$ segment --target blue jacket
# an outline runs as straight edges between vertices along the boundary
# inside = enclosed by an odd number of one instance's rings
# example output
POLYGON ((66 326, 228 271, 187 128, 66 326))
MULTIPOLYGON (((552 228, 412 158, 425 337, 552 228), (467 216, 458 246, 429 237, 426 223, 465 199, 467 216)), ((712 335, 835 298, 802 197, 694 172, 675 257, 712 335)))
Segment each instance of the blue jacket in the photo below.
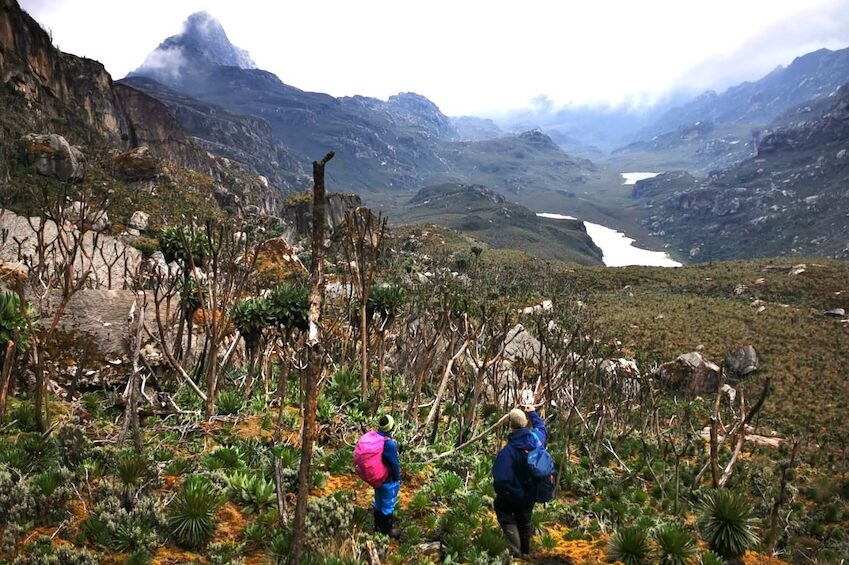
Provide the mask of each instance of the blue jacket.
POLYGON ((492 472, 494 484, 494 489, 497 495, 507 498, 511 502, 522 505, 533 504, 533 498, 526 494, 525 485, 529 484, 531 479, 527 464, 527 452, 537 447, 540 442, 544 447, 548 436, 547 429, 544 422, 535 411, 530 411, 527 415, 533 426, 533 430, 526 428, 515 430, 509 434, 507 444, 497 455, 494 462, 492 472))
POLYGON ((384 444, 384 447, 382 455, 382 461, 389 471, 388 482, 395 482, 399 481, 401 477, 400 470, 400 465, 397 444, 386 432, 378 431, 380 435, 387 438, 384 444))

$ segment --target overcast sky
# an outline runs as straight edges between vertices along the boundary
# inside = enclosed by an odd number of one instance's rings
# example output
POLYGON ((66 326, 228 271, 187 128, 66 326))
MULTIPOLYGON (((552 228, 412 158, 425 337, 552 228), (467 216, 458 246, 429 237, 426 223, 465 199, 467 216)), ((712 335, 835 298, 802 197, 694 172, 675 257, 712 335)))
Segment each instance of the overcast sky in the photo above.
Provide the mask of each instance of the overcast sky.
POLYGON ((849 46, 849 0, 552 0, 418 0, 325 0, 321 2, 238 0, 19 0, 22 6, 51 32, 61 50, 99 60, 116 79, 135 69, 164 38, 179 32, 187 15, 204 9, 220 20, 233 44, 247 50, 259 67, 274 72, 287 84, 336 96, 360 94, 383 98, 402 91, 414 91, 431 98, 448 115, 474 114, 485 115, 528 105, 530 100, 543 94, 557 104, 648 104, 677 88, 698 92, 706 88, 721 89, 737 82, 759 78, 779 64, 789 64, 794 57, 822 47, 836 49, 849 46))

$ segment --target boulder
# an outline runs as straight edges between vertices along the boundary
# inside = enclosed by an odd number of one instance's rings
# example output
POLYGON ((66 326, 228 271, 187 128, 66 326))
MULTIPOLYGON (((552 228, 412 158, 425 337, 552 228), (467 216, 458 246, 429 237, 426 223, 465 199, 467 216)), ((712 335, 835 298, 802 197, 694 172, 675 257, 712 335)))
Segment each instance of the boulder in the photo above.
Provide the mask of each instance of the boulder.
POLYGON ((789 272, 789 275, 794 276, 796 276, 806 272, 807 268, 806 264, 798 264, 793 266, 792 266, 789 272))
MULTIPOLYGON (((114 288, 121 288, 127 283, 142 260, 141 252, 120 239, 106 234, 96 235, 92 228, 102 228, 108 225, 108 217, 104 214, 96 213, 86 219, 87 229, 81 234, 78 224, 81 207, 75 207, 72 202, 64 214, 66 221, 59 227, 51 220, 47 220, 43 230, 43 236, 46 243, 45 257, 61 256, 57 241, 59 229, 82 238, 81 252, 75 264, 75 277, 86 273, 88 280, 85 286, 97 288, 109 287, 114 288), (71 222, 68 218, 74 218, 76 222, 71 222)), ((29 218, 19 216, 8 210, 0 210, 0 230, 6 233, 8 242, 16 242, 15 245, 0 246, 0 262, 12 262, 23 261, 28 264, 37 265, 39 256, 38 235, 32 226, 39 227, 42 219, 37 217, 29 218)))
POLYGON ((106 230, 111 224, 109 220, 106 210, 93 210, 87 205, 80 201, 73 201, 69 206, 63 209, 62 214, 63 218, 68 222, 78 227, 82 221, 88 229, 98 232, 106 230), (85 218, 83 220, 83 214, 85 214, 85 218))
POLYGON ((749 375, 758 369, 759 365, 759 360, 757 352, 750 344, 727 354, 725 358, 725 368, 732 374, 741 377, 749 375))
POLYGON ((546 299, 538 304, 526 307, 519 310, 520 313, 526 315, 531 315, 543 313, 552 312, 553 310, 553 303, 550 299, 546 299))
POLYGON ((528 364, 536 365, 539 361, 542 345, 539 341, 520 324, 517 324, 507 332, 504 340, 506 344, 504 348, 503 359, 508 362, 513 363, 519 361, 528 364))
POLYGON ((25 281, 28 277, 28 269, 24 263, 20 262, 6 262, 0 261, 0 281, 4 281, 12 285, 18 282, 25 281))
POLYGON ((142 211, 135 211, 129 221, 128 226, 129 228, 134 229, 141 231, 145 231, 148 230, 149 226, 150 215, 142 211))
POLYGON ((834 308, 826 311, 824 313, 825 316, 842 317, 840 318, 845 317, 846 313, 844 308, 834 308))
POLYGON ((149 148, 145 146, 139 146, 128 151, 119 153, 112 158, 113 174, 117 177, 128 182, 133 182, 151 180, 156 177, 158 168, 158 162, 150 153, 149 148))
POLYGON ((681 355, 673 361, 665 363, 659 367, 659 375, 661 382, 672 389, 683 392, 697 394, 712 393, 716 392, 719 382, 720 368, 697 352, 692 352, 681 355))
POLYGON ((264 241, 259 250, 256 260, 256 271, 263 284, 274 285, 293 281, 308 276, 308 271, 298 257, 293 247, 283 236, 264 241))
POLYGON ((634 398, 639 394, 641 374, 635 360, 631 358, 614 358, 603 360, 598 366, 597 371, 599 383, 606 388, 615 390, 623 393, 629 398, 634 398))
POLYGON ((57 179, 64 182, 78 182, 83 180, 85 172, 84 157, 80 150, 70 145, 64 137, 56 134, 27 134, 18 141, 19 152, 27 165, 34 167, 39 174, 57 179))

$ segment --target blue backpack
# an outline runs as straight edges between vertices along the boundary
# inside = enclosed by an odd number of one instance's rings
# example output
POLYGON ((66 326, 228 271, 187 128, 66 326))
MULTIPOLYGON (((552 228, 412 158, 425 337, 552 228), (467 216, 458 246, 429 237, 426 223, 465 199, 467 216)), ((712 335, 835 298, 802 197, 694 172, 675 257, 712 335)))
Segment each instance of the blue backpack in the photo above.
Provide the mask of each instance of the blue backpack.
POLYGON ((554 462, 552 458, 534 432, 534 436, 537 440, 537 447, 527 452, 527 461, 535 502, 544 503, 553 499, 554 495, 556 470, 554 462))

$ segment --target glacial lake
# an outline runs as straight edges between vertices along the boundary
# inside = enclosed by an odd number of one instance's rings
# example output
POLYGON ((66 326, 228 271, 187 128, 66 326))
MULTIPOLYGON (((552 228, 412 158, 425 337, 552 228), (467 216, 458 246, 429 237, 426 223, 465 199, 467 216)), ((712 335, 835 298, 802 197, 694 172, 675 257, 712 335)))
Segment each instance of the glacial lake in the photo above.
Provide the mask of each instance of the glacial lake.
MULTIPOLYGON (((607 267, 638 266, 679 267, 683 265, 669 257, 667 253, 639 248, 633 245, 635 240, 628 237, 623 233, 601 225, 585 221, 584 225, 588 234, 596 245, 601 249, 603 254, 602 261, 607 267)), ((550 219, 564 219, 575 220, 575 217, 552 213, 537 213, 537 216, 550 219)))
POLYGON ((661 173, 651 172, 627 172, 623 173, 620 173, 624 180, 623 185, 634 185, 638 181, 652 178, 657 176, 661 173))

